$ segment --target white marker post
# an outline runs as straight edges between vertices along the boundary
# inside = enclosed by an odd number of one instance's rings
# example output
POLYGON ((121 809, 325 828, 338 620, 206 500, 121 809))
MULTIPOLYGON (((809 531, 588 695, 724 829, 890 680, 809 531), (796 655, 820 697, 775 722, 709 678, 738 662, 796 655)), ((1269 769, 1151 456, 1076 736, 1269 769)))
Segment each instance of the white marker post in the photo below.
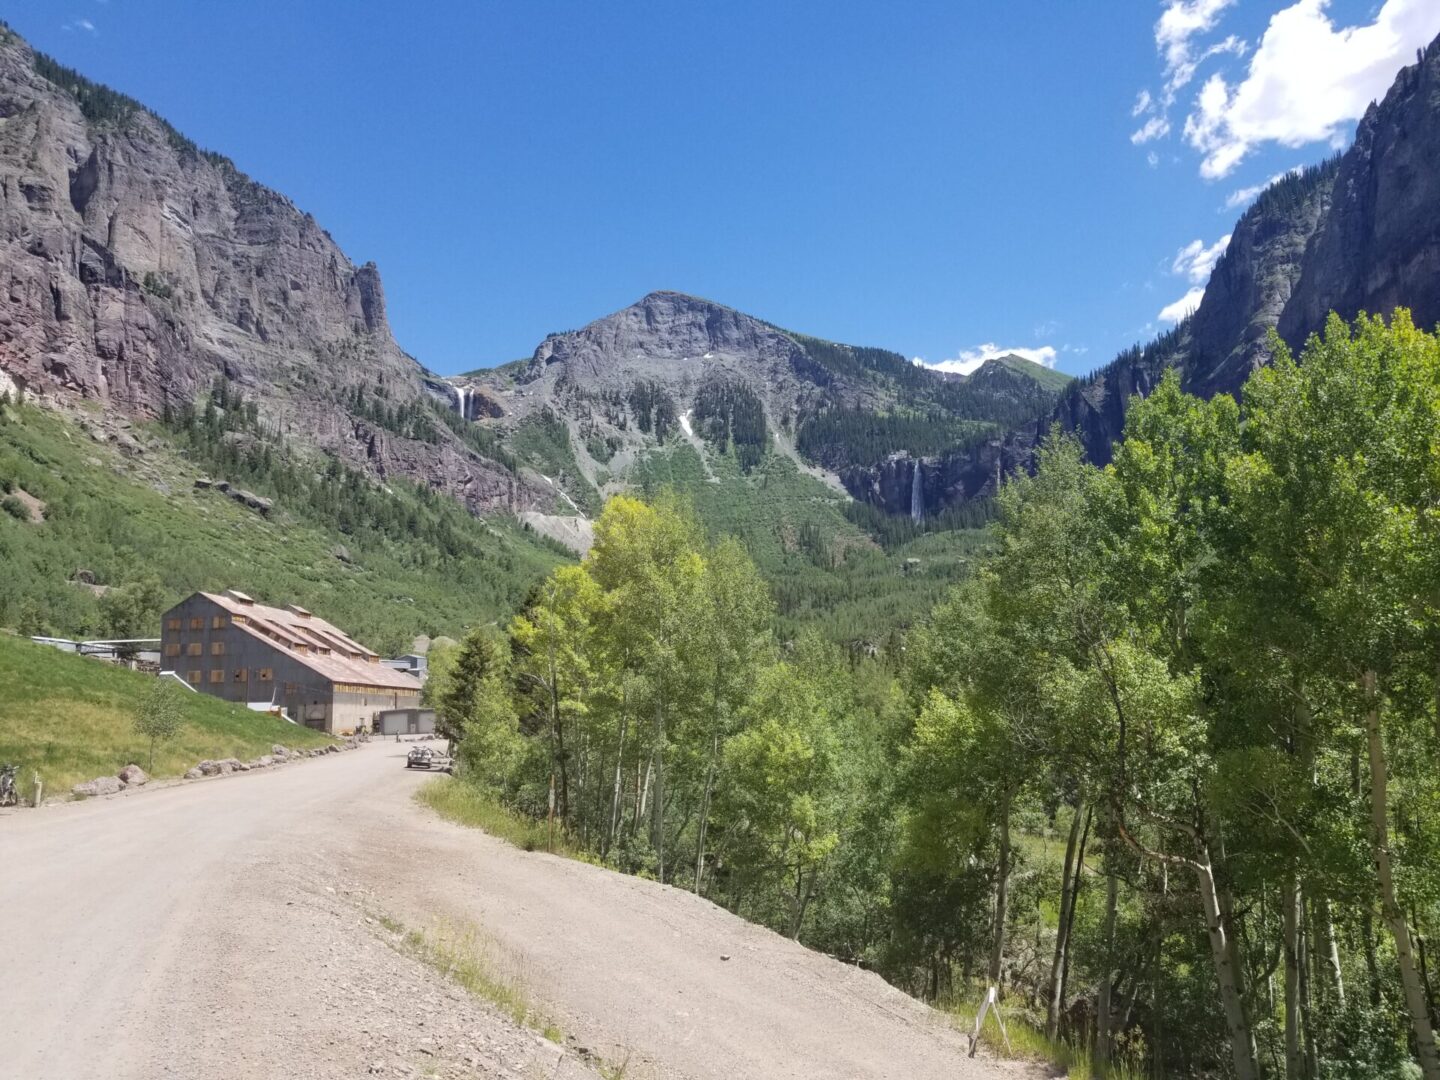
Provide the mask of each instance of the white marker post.
POLYGON ((1007 1053, 1011 1050, 1006 1031, 998 1004, 998 996, 996 987, 992 985, 988 988, 986 996, 978 1013, 976 1020, 974 1033, 970 1037, 970 1043, 968 1056, 974 1058, 984 1019, 988 1011, 993 1007, 995 1012, 995 1016, 1005 1042, 1007 1053))

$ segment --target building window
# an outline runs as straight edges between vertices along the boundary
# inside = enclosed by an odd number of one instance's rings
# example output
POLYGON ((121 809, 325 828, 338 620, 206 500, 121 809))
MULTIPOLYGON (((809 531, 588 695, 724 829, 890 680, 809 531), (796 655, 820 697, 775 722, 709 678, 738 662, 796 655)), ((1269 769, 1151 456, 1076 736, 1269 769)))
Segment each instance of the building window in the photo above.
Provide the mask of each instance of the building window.
POLYGON ((203 617, 192 617, 189 621, 189 628, 192 630, 202 630, 204 627, 204 621, 203 617))
POLYGON ((210 646, 210 655, 215 656, 224 655, 225 649, 225 643, 222 641, 213 641, 210 646))
POLYGON ((226 624, 226 617, 223 615, 214 615, 211 624, 212 629, 223 629, 226 624))
POLYGON ((293 695, 297 693, 297 684, 290 682, 283 683, 283 692, 287 695, 293 695))
POLYGON ((177 642, 164 645, 164 652, 166 657, 179 657, 181 648, 180 644, 177 642))
POLYGON ((198 685, 201 681, 201 671, 197 670, 193 670, 188 673, 187 677, 190 683, 198 685))
POLYGON ((234 670, 234 681, 243 683, 248 681, 248 669, 242 668, 234 670))
POLYGON ((218 684, 223 683, 224 673, 223 669, 212 669, 209 673, 209 682, 212 684, 218 684))
POLYGON ((180 618, 169 618, 166 623, 166 629, 173 631, 177 631, 181 629, 182 621, 180 618))
POLYGON ((192 642, 187 644, 185 652, 187 656, 201 656, 203 647, 201 642, 192 642))
POLYGON ((260 668, 258 671, 258 680, 267 682, 273 681, 273 669, 269 668, 260 668))

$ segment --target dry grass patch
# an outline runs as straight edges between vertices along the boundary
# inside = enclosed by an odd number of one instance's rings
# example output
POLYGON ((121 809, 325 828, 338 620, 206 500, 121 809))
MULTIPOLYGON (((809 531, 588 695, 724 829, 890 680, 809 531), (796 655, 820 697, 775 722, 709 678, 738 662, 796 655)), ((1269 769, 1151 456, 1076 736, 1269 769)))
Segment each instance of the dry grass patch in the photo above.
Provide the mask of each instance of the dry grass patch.
POLYGON ((401 952, 429 966, 469 993, 496 1006, 516 1023, 536 1031, 555 1043, 563 1043, 564 1035, 557 1025, 534 1006, 513 963, 502 958, 493 942, 474 927, 441 922, 430 932, 405 928, 395 919, 382 915, 376 919, 391 934, 390 943, 401 952))

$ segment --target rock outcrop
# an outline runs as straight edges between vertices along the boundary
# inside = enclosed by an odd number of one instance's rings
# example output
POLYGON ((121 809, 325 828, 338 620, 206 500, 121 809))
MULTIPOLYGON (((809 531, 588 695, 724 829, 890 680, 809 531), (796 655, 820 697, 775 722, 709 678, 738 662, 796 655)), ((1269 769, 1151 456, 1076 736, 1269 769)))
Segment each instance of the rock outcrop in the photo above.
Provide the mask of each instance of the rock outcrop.
POLYGON ((1329 209, 1306 254, 1293 300, 1279 318, 1279 332, 1294 347, 1321 324, 1332 309, 1349 320, 1361 311, 1387 314, 1397 306, 1409 307, 1418 326, 1433 327, 1440 323, 1440 41, 1439 37, 1419 56, 1417 64, 1403 69, 1384 99, 1368 109, 1358 126, 1354 144, 1339 162, 1329 209))
POLYGON ((288 199, 248 178, 227 159, 200 149, 139 103, 64 69, 0 26, 0 363, 6 383, 34 397, 99 401, 110 411, 146 418, 194 400, 220 377, 232 384, 295 440, 335 454, 377 476, 407 475, 450 491, 478 510, 548 508, 555 499, 541 485, 528 485, 441 427, 439 443, 377 434, 347 410, 348 391, 357 386, 379 387, 397 404, 436 393, 439 382, 396 345, 387 320, 384 290, 375 265, 354 265, 323 228, 288 199))

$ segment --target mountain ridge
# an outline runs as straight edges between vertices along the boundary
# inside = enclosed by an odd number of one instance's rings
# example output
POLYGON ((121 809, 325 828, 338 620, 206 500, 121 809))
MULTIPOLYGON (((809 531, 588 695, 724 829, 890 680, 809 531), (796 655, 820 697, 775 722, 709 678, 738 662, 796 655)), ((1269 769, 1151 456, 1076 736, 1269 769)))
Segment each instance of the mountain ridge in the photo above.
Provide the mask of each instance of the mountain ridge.
POLYGON ((378 268, 352 262, 315 219, 214 152, 201 150, 153 111, 38 54, 6 27, 0 40, 0 274, 0 369, 11 386, 60 402, 95 401, 142 420, 193 403, 217 380, 238 387, 275 429, 376 478, 410 477, 457 498, 474 513, 582 514, 633 482, 641 458, 680 437, 705 454, 734 454, 747 470, 772 451, 871 506, 906 517, 989 496, 1004 476, 1028 465, 1036 443, 1052 425, 1078 432, 1092 461, 1107 461, 1132 394, 1147 394, 1168 367, 1179 367, 1185 388, 1206 396, 1234 391, 1267 356, 1272 329, 1296 346, 1332 306, 1348 318, 1365 305, 1410 303, 1422 325, 1440 318, 1440 183, 1440 39, 1368 111, 1348 152, 1272 184, 1242 215, 1194 313, 1170 331, 1075 381, 1013 354, 990 359, 967 377, 927 369, 890 350, 843 344, 795 332, 711 300, 664 288, 580 328, 546 335, 527 359, 446 379, 429 372, 394 341, 378 268))

